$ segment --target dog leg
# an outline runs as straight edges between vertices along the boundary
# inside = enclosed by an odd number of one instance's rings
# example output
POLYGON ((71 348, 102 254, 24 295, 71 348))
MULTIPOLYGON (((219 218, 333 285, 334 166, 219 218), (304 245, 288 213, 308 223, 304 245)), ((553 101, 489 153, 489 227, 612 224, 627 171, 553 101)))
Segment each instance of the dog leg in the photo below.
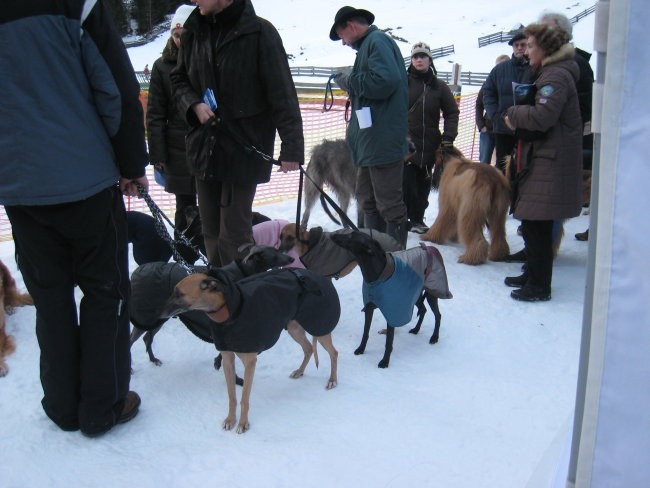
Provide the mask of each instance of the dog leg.
POLYGON ((472 207, 473 199, 465 199, 461 202, 458 214, 458 232, 461 243, 465 246, 465 253, 458 258, 459 263, 471 265, 476 265, 484 263, 487 259, 489 246, 483 234, 483 226, 486 221, 485 213, 480 209, 472 207))
POLYGON ((235 353, 230 351, 222 351, 221 356, 222 356, 224 377, 226 381, 229 404, 228 409, 228 414, 225 420, 223 421, 222 426, 224 430, 231 430, 234 426, 237 418, 236 414, 237 402, 237 397, 235 385, 235 365, 234 363, 235 353))
POLYGON ((337 368, 338 352, 333 345, 331 334, 328 334, 324 336, 320 336, 316 338, 318 341, 328 353, 330 357, 331 365, 331 369, 330 376, 326 385, 326 389, 331 389, 337 386, 337 368))
POLYGON ((434 331, 429 341, 430 344, 434 344, 438 342, 439 337, 439 333, 441 322, 441 315, 438 304, 438 298, 432 295, 426 294, 427 302, 435 317, 435 322, 434 331))
POLYGON ((239 434, 245 433, 250 427, 248 417, 250 405, 250 398, 257 357, 257 353, 237 353, 237 356, 241 359, 244 364, 245 371, 244 374, 244 383, 240 407, 240 419, 236 431, 239 434))
MULTIPOLYGON (((453 210, 446 205, 440 208, 437 218, 427 232, 420 236, 421 240, 442 244, 451 238, 455 232, 457 218, 453 210)), ((438 199, 442 201, 442 197, 438 199)))
POLYGON ((423 291, 421 295, 418 299, 416 303, 417 312, 418 320, 415 327, 409 330, 409 333, 414 334, 418 334, 422 325, 424 317, 426 313, 426 308, 424 305, 426 291, 423 291))
POLYGON ((488 213, 488 223, 490 235, 490 240, 489 259, 493 261, 500 261, 510 254, 510 250, 506 238, 506 234, 505 227, 508 207, 509 203, 506 197, 508 195, 504 193, 503 197, 499 196, 493 203, 488 213))
POLYGON ((162 366, 162 361, 155 357, 152 347, 153 339, 155 335, 160 329, 160 327, 153 330, 148 331, 144 334, 143 341, 146 346, 146 351, 148 355, 151 362, 158 366, 162 366))
MULTIPOLYGON (((307 339, 305 331, 295 320, 291 320, 286 327, 289 334, 301 347, 304 353, 304 357, 302 362, 298 369, 297 369, 290 374, 290 378, 297 379, 304 375, 304 371, 314 351, 312 346, 307 339)), ((316 365, 318 368, 318 361, 316 361, 316 365)))
POLYGON ((359 355, 364 354, 367 343, 369 336, 369 332, 375 307, 373 304, 369 304, 364 307, 363 311, 365 312, 364 330, 361 342, 357 349, 354 352, 355 355, 359 355))
POLYGON ((387 368, 389 365, 390 357, 392 352, 393 346, 394 333, 395 329, 394 327, 388 326, 387 330, 386 339, 385 351, 384 355, 382 359, 377 366, 380 368, 387 368))

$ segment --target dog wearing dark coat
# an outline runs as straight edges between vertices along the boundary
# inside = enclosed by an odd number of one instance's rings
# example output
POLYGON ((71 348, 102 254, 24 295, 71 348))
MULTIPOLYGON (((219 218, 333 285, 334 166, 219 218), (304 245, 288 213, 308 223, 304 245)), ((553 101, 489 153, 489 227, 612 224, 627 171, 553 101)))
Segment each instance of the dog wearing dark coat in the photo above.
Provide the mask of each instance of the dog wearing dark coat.
POLYGON ((15 342, 14 337, 6 333, 6 315, 12 313, 15 307, 29 305, 33 305, 33 301, 30 295, 26 293, 20 293, 17 288, 15 281, 6 265, 0 259, 0 360, 0 378, 5 376, 9 373, 9 368, 4 358, 15 351, 15 342))
POLYGON ((377 367, 384 368, 388 367, 392 351, 395 327, 403 326, 411 321, 414 305, 417 309, 418 322, 409 332, 416 335, 421 327, 426 311, 424 304, 425 299, 435 318, 434 331, 428 343, 434 344, 438 341, 441 322, 441 315, 438 305, 438 298, 447 299, 452 298, 442 257, 435 247, 422 245, 402 251, 385 252, 376 240, 361 232, 351 231, 330 236, 335 243, 351 252, 356 258, 363 276, 363 294, 365 319, 364 330, 361 343, 355 351, 356 356, 364 353, 369 336, 370 327, 375 307, 379 308, 387 321, 385 352, 377 367))
MULTIPOLYGON (((350 273, 357 265, 354 254, 332 242, 331 236, 340 233, 348 233, 348 229, 342 229, 332 232, 325 231, 320 227, 315 227, 308 230, 301 228, 298 233, 294 223, 283 226, 280 235, 280 250, 287 252, 292 249, 296 252, 305 267, 326 277, 341 278, 350 273)), ((392 236, 370 229, 361 229, 360 231, 366 233, 376 239, 385 251, 395 251, 400 249, 400 245, 392 236)))
POLYGON ((256 363, 258 354, 274 346, 285 327, 297 327, 310 333, 314 338, 314 353, 318 341, 330 354, 331 370, 326 388, 331 389, 337 385, 337 352, 332 343, 331 334, 338 322, 340 314, 340 304, 337 292, 329 279, 307 270, 286 268, 258 274, 235 283, 225 273, 217 272, 212 276, 199 273, 188 276, 178 283, 163 312, 164 316, 176 315, 191 310, 204 311, 213 320, 211 330, 215 346, 223 356, 223 368, 227 386, 229 401, 228 414, 222 425, 225 430, 233 429, 237 418, 237 397, 235 387, 234 355, 241 359, 245 368, 240 417, 236 429, 237 433, 245 433, 249 428, 249 415, 250 397, 256 363))
MULTIPOLYGON (((131 347, 142 335, 150 361, 159 366, 163 364, 154 354, 152 346, 154 337, 166 322, 167 318, 160 318, 167 299, 176 284, 188 275, 188 271, 177 263, 156 262, 143 264, 134 270, 131 277, 132 300, 131 307, 131 321, 134 326, 130 338, 131 347)), ((222 272, 227 273, 234 282, 272 268, 285 266, 293 262, 292 258, 270 246, 249 244, 239 248, 242 257, 221 268, 222 272)), ((177 317, 191 332, 204 341, 212 342, 212 336, 203 314, 196 312, 188 312, 177 317)), ((303 341, 299 336, 294 338, 305 349, 312 348, 305 337, 303 341)), ((215 368, 219 369, 222 357, 218 356, 215 360, 215 368)), ((198 267, 198 271, 207 272, 207 267, 198 267)))
POLYGON ((420 236, 421 240, 442 244, 450 240, 459 239, 466 249, 464 253, 458 258, 458 262, 470 265, 482 264, 488 259, 501 262, 510 252, 505 236, 505 224, 510 201, 510 186, 507 178, 495 167, 470 161, 456 148, 449 148, 444 151, 438 150, 436 165, 443 167, 438 196, 439 205, 438 214, 435 221, 428 231, 420 236), (490 244, 486 241, 483 231, 486 223, 489 229, 491 240, 490 244))

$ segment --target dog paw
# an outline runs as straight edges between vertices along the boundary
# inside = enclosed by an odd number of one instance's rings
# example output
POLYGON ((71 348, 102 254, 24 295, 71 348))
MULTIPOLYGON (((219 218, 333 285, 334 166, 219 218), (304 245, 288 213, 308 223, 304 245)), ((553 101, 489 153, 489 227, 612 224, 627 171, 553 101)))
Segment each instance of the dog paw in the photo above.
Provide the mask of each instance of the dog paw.
POLYGON ((429 344, 436 344, 438 341, 438 337, 431 337, 429 341, 429 344))
POLYGON ((326 390, 329 390, 334 388, 338 385, 337 380, 329 378, 328 382, 326 385, 326 390))
POLYGON ((383 328, 378 331, 378 334, 382 335, 386 335, 387 333, 387 328, 383 328))
POLYGON ((0 377, 3 377, 7 375, 9 371, 9 369, 7 365, 5 364, 0 364, 0 377))
POLYGON ((250 429, 250 425, 249 422, 240 422, 237 427, 236 432, 238 434, 242 434, 244 433, 250 429))
POLYGON ((161 360, 157 359, 156 359, 152 361, 156 366, 162 366, 162 364, 163 364, 161 360))
POLYGON ((223 429, 228 431, 233 429, 234 425, 235 425, 236 419, 235 417, 228 417, 223 421, 222 425, 223 429))
POLYGON ((289 377, 293 379, 297 379, 303 376, 304 372, 300 370, 296 370, 292 372, 289 377))
POLYGON ((355 355, 360 355, 364 354, 365 350, 365 348, 359 347, 354 352, 355 355))
POLYGON ((378 363, 378 367, 384 369, 388 367, 389 365, 389 361, 384 359, 383 359, 378 363))
POLYGON ((410 335, 411 334, 415 334, 416 335, 418 334, 420 329, 417 327, 415 327, 409 330, 410 335))

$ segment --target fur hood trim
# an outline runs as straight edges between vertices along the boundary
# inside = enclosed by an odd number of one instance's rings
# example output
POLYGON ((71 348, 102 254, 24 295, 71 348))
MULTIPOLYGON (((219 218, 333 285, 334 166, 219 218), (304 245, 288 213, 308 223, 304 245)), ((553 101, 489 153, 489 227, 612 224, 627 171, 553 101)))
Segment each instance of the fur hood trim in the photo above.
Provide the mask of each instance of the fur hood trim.
POLYGON ((560 47, 557 51, 543 59, 541 63, 543 67, 556 62, 568 59, 573 59, 575 55, 575 49, 573 45, 568 43, 560 47))

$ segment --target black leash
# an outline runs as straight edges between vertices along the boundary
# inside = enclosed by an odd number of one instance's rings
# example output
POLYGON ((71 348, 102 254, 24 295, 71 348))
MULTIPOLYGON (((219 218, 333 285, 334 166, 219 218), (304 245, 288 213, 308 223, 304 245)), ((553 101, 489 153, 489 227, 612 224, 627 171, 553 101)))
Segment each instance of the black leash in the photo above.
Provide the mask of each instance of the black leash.
MULTIPOLYGON (((163 239, 170 245, 175 261, 190 273, 196 273, 194 267, 185 261, 176 247, 177 241, 170 236, 164 223, 163 219, 176 231, 175 227, 169 219, 155 203, 145 188, 141 185, 137 185, 137 189, 144 199, 148 206, 155 221, 154 225, 159 236, 163 239)), ((208 265, 207 259, 197 247, 193 245, 189 239, 181 232, 175 232, 179 237, 180 242, 191 248, 199 257, 206 266, 208 265)))
POLYGON ((323 112, 327 112, 330 111, 334 103, 334 96, 332 86, 332 82, 337 74, 333 74, 329 76, 329 77, 326 83, 325 90, 325 94, 323 104, 323 112), (329 105, 328 104, 328 94, 330 98, 329 105))
MULTIPOLYGON (((347 215, 325 191, 313 180, 302 166, 300 167, 301 175, 304 174, 318 190, 321 194, 321 195, 327 202, 337 213, 341 219, 343 225, 357 231, 359 230, 355 224, 351 220, 347 215)), ((302 181, 301 186, 302 188, 302 181)))

